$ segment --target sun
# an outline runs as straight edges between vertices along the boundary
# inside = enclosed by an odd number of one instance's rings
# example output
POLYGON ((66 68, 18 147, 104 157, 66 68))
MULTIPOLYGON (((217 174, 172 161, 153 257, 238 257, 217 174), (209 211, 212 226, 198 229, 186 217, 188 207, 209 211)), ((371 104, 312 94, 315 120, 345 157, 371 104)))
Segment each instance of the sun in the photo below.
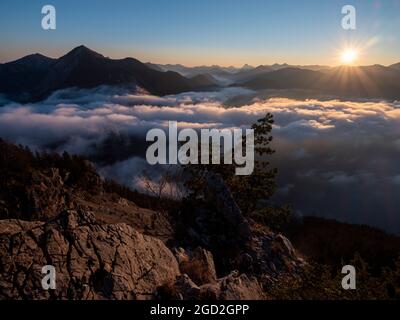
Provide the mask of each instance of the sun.
POLYGON ((358 58, 358 54, 357 50, 353 49, 345 49, 341 54, 341 60, 343 64, 349 65, 353 64, 357 59, 358 58))

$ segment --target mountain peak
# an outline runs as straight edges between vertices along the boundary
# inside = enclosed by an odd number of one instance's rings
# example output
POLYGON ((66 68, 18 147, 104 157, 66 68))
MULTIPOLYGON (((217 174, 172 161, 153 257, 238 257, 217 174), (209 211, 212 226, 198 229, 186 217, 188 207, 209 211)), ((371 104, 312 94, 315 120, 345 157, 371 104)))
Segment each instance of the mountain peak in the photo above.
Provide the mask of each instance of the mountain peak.
POLYGON ((94 51, 83 45, 81 45, 76 47, 66 54, 64 57, 72 57, 83 56, 100 57, 104 58, 104 56, 94 51))
POLYGON ((6 63, 6 64, 17 65, 36 65, 42 63, 50 62, 54 60, 41 54, 37 53, 34 54, 31 54, 23 57, 19 59, 6 63))
POLYGON ((253 69, 254 67, 246 63, 246 64, 243 65, 241 69, 244 70, 253 69))
POLYGON ((80 45, 76 47, 71 50, 71 52, 74 51, 85 52, 83 51, 93 52, 93 50, 92 50, 87 47, 83 45, 80 45))

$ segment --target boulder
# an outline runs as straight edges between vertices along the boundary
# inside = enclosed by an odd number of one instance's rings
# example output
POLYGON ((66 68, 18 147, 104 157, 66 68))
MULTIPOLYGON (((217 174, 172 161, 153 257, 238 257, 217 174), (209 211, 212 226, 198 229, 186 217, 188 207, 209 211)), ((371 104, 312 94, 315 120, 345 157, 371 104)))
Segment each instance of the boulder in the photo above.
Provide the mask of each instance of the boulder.
POLYGON ((51 221, 45 223, 31 222, 24 222, 17 220, 5 220, 0 222, 0 299, 149 299, 153 298, 157 288, 167 283, 173 282, 180 273, 177 261, 170 250, 158 239, 143 235, 126 224, 116 224, 106 225, 97 223, 92 214, 88 212, 76 211, 66 211, 51 221), (55 267, 56 273, 56 289, 47 291, 42 288, 41 281, 44 276, 41 272, 44 265, 51 265, 55 267))
POLYGON ((185 300, 261 300, 265 298, 258 280, 254 277, 249 277, 245 274, 239 274, 236 270, 227 276, 217 280, 217 282, 205 284, 199 287, 186 275, 179 276, 176 281, 174 289, 170 291, 175 293, 175 299, 178 297, 185 300))
POLYGON ((238 272, 233 272, 225 277, 219 280, 220 288, 220 293, 219 300, 262 300, 265 298, 261 287, 258 281, 255 277, 249 277, 245 274, 241 274, 240 276, 238 272))

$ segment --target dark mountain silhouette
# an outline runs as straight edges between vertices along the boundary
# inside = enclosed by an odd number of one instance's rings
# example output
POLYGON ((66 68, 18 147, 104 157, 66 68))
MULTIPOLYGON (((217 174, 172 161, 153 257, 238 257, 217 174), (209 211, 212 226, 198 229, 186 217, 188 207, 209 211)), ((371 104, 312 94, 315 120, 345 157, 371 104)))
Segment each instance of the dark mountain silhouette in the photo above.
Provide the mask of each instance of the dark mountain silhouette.
POLYGON ((165 70, 160 66, 156 64, 149 62, 147 62, 146 65, 147 66, 152 69, 158 71, 164 72, 167 70, 165 70))
POLYGON ((400 62, 395 64, 394 64, 389 67, 394 68, 400 70, 400 62))
POLYGON ((261 65, 255 68, 244 68, 233 76, 233 79, 237 82, 244 82, 249 81, 262 74, 265 74, 274 71, 274 70, 271 66, 267 66, 261 65))
POLYGON ((377 65, 372 66, 358 67, 342 66, 321 71, 315 71, 297 68, 286 68, 262 74, 248 81, 238 84, 246 87, 259 90, 262 89, 301 89, 317 91, 319 93, 330 94, 348 98, 375 98, 400 99, 400 71, 394 68, 377 65))
POLYGON ((178 64, 173 65, 171 64, 163 65, 147 64, 155 70, 161 69, 165 71, 172 71, 177 72, 186 77, 193 77, 198 75, 207 74, 211 75, 221 84, 230 84, 234 83, 238 84, 252 80, 258 76, 282 69, 287 68, 297 68, 316 71, 329 69, 329 67, 317 65, 299 66, 294 66, 286 64, 278 64, 276 63, 272 65, 261 65, 257 67, 253 67, 247 64, 240 68, 230 67, 222 67, 217 65, 189 67, 178 64))
POLYGON ((240 71, 249 70, 253 69, 254 67, 248 64, 244 64, 240 70, 240 71))
MULTIPOLYGON (((4 93, 12 99, 19 101, 36 101, 44 98, 56 90, 72 87, 85 88, 90 88, 102 85, 112 85, 135 84, 143 88, 152 94, 159 95, 175 94, 182 92, 201 89, 196 81, 190 80, 175 72, 162 72, 150 68, 138 60, 131 58, 116 60, 107 58, 83 46, 79 46, 57 60, 38 55, 28 56, 16 61, 2 65, 0 69, 0 92, 4 93)), ((202 85, 209 87, 215 84, 202 81, 202 85)))
POLYGON ((312 86, 314 82, 323 75, 318 72, 296 68, 286 68, 274 71, 265 72, 266 68, 263 66, 262 70, 260 70, 260 75, 255 77, 250 80, 241 84, 247 87, 254 89, 281 89, 294 88, 298 89, 307 87, 312 86))
POLYGON ((246 82, 255 79, 256 77, 264 75, 271 72, 281 70, 281 69, 292 68, 302 69, 316 71, 320 71, 324 70, 329 69, 329 67, 317 65, 308 65, 304 66, 296 65, 296 66, 285 64, 278 64, 276 63, 272 65, 261 65, 255 68, 247 68, 240 71, 236 73, 233 77, 236 83, 246 82))
POLYGON ((374 65, 370 66, 355 67, 343 66, 334 68, 327 72, 320 82, 315 83, 316 88, 321 91, 342 96, 362 98, 375 98, 398 99, 400 98, 400 70, 396 70, 392 68, 379 65, 374 65))
POLYGON ((49 68, 56 60, 52 59, 39 54, 32 54, 18 60, 8 63, 0 65, 0 92, 7 93, 20 93, 27 92, 37 85, 37 81, 49 68))
POLYGON ((222 67, 217 65, 207 66, 201 66, 189 67, 179 64, 171 64, 161 65, 149 64, 155 69, 160 68, 165 71, 173 71, 181 74, 186 77, 193 77, 199 75, 205 74, 209 74, 215 76, 224 77, 228 77, 241 70, 234 67, 222 67))

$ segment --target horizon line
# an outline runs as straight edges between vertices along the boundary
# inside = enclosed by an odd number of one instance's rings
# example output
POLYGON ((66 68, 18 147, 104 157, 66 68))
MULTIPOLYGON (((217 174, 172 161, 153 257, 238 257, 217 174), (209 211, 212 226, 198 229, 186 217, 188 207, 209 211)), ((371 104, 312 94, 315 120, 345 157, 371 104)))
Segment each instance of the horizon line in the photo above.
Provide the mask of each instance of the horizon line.
POLYGON ((173 63, 162 63, 156 62, 149 60, 144 62, 143 59, 136 58, 132 56, 126 56, 122 58, 116 57, 112 57, 107 55, 103 55, 102 53, 92 49, 85 45, 79 45, 74 47, 65 53, 57 57, 37 52, 32 53, 23 55, 18 58, 14 58, 11 60, 3 61, 5 60, 0 61, 0 64, 5 64, 14 62, 29 56, 36 55, 40 55, 49 58, 54 59, 58 59, 62 57, 77 48, 82 47, 102 55, 104 57, 113 60, 121 60, 131 58, 138 60, 144 64, 152 64, 164 66, 166 65, 177 66, 182 66, 187 68, 210 67, 231 68, 240 69, 246 66, 250 67, 254 69, 263 66, 286 65, 289 67, 308 67, 312 66, 333 68, 338 67, 361 67, 374 66, 381 65, 379 66, 389 67, 396 64, 400 63, 400 57, 399 62, 395 62, 390 64, 386 64, 378 63, 353 65, 339 64, 321 64, 317 63, 311 64, 293 64, 285 62, 281 63, 277 62, 261 64, 254 65, 250 63, 246 63, 239 65, 224 65, 212 63, 213 64, 196 64, 190 65, 177 62, 173 63))

